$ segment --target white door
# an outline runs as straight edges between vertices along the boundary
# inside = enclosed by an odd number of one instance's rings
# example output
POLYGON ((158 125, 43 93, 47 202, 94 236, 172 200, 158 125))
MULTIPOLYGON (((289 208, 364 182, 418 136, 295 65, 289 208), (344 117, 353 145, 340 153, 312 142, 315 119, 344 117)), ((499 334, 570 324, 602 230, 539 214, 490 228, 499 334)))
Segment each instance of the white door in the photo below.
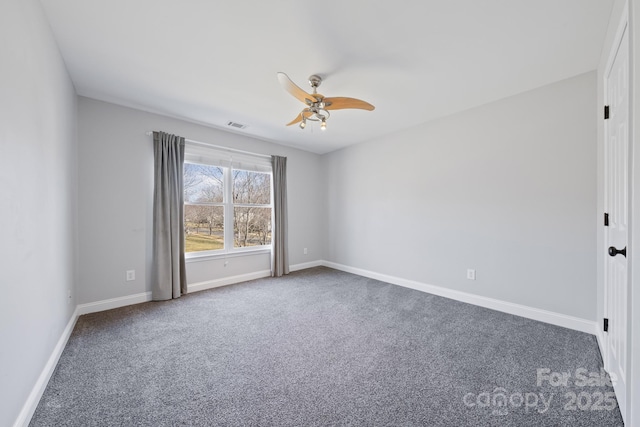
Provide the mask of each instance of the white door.
POLYGON ((605 211, 608 215, 608 225, 605 229, 606 252, 605 257, 605 317, 608 321, 608 330, 605 334, 605 367, 615 382, 615 390, 622 415, 626 414, 627 358, 627 321, 628 269, 626 251, 628 241, 629 217, 629 61, 628 27, 624 25, 617 48, 613 53, 613 58, 605 75, 605 102, 609 107, 609 117, 605 122, 605 211))

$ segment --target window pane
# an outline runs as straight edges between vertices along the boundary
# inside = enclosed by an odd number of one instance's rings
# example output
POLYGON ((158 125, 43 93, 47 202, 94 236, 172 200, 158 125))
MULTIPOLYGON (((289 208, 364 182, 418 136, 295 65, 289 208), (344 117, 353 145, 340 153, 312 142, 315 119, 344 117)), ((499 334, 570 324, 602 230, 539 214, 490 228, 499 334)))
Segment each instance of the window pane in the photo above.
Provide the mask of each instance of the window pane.
POLYGON ((233 199, 234 203, 247 204, 271 204, 270 187, 270 174, 257 172, 238 170, 233 170, 233 199))
POLYGON ((214 206, 192 205, 185 204, 184 208, 185 246, 185 253, 193 252, 224 249, 224 208, 221 206, 214 206))
POLYGON ((185 203, 223 202, 223 184, 223 168, 216 166, 204 165, 189 163, 185 163, 183 172, 184 180, 183 189, 184 187, 184 199, 185 203))
POLYGON ((236 207, 234 210, 234 247, 241 247, 267 245, 271 244, 271 208, 257 207, 236 207))

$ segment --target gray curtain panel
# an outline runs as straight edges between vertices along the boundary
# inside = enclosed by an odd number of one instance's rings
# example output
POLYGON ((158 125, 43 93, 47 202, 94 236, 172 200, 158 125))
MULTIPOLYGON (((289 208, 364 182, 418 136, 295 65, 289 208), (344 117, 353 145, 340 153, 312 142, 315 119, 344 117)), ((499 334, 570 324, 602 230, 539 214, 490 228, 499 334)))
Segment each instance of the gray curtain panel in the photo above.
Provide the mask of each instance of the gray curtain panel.
POLYGON ((152 282, 152 299, 157 301, 175 298, 187 293, 184 248, 183 199, 183 170, 185 147, 185 138, 161 132, 153 132, 154 152, 154 193, 153 216, 153 254, 151 278, 152 282))
POLYGON ((272 156, 272 161, 274 212, 273 238, 272 263, 272 276, 279 277, 285 274, 289 274, 288 239, 287 210, 287 202, 286 157, 272 156))

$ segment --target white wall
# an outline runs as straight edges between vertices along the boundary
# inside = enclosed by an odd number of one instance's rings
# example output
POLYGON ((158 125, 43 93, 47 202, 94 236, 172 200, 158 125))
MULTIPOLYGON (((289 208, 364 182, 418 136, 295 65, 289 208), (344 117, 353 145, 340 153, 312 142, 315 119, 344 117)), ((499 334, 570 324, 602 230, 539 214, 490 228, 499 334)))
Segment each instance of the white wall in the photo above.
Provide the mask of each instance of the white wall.
POLYGON ((1 265, 0 334, 0 425, 7 426, 13 424, 37 381, 73 313, 76 300, 68 300, 67 292, 75 293, 76 202, 77 196, 76 152, 76 96, 40 5, 37 0, 5 0, 0 3, 0 261, 1 265))
POLYGON ((596 99, 596 73, 592 72, 326 155, 322 160, 327 182, 325 198, 328 219, 326 225, 328 261, 370 271, 547 310, 589 320, 596 320, 596 233, 594 228, 596 212, 596 124, 594 118, 596 99), (477 281, 466 280, 467 267, 477 269, 477 281))
MULTIPOLYGON (((150 283, 153 171, 153 156, 152 137, 145 135, 147 131, 159 130, 179 135, 194 140, 262 154, 282 155, 288 157, 289 237, 290 264, 298 264, 322 260, 322 230, 318 225, 322 223, 320 162, 319 155, 142 111, 80 97, 78 109, 79 169, 79 303, 88 303, 150 291, 150 283), (136 269, 136 282, 125 282, 125 270, 136 269), (304 247, 308 248, 308 255, 303 255, 304 247)), ((268 254, 229 259, 226 268, 223 260, 189 263, 187 267, 187 281, 191 284, 262 271, 270 270, 270 259, 268 254)))

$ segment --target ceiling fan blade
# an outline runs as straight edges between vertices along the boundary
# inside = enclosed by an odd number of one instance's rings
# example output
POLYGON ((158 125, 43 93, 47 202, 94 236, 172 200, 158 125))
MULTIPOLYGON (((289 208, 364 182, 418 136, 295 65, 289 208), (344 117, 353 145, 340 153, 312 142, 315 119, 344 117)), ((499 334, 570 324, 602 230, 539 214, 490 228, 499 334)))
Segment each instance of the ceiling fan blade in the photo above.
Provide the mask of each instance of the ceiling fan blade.
POLYGON ((299 114, 296 118, 287 124, 286 125, 286 126, 290 126, 300 122, 302 121, 302 114, 299 114))
POLYGON ((283 88, 297 99, 306 104, 318 102, 315 98, 310 94, 306 92, 294 83, 291 80, 286 74, 282 72, 278 72, 277 76, 280 83, 283 88))
POLYGON ((300 122, 302 121, 303 116, 303 114, 305 118, 308 118, 313 114, 305 109, 293 120, 285 126, 290 126, 300 122))
POLYGON ((362 109, 371 111, 375 109, 374 106, 364 101, 358 99, 345 97, 332 97, 328 98, 324 98, 325 106, 325 110, 351 109, 362 109))

